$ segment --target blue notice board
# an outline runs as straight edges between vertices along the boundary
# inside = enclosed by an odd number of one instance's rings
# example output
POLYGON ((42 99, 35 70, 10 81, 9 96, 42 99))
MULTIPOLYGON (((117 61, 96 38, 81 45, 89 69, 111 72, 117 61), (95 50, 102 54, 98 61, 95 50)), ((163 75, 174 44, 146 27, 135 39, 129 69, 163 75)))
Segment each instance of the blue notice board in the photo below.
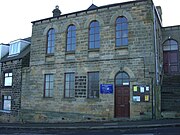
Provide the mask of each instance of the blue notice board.
POLYGON ((100 93, 103 94, 112 94, 113 92, 113 84, 101 84, 100 87, 100 93))

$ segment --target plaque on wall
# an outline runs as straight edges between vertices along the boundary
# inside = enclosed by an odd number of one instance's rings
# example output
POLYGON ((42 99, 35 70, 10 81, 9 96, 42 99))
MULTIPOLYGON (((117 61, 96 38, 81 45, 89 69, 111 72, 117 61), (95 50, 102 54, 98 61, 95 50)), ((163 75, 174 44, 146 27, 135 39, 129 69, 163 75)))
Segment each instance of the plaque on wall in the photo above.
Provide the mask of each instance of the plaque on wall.
POLYGON ((100 87, 100 93, 103 94, 112 94, 113 92, 113 84, 101 84, 100 87))

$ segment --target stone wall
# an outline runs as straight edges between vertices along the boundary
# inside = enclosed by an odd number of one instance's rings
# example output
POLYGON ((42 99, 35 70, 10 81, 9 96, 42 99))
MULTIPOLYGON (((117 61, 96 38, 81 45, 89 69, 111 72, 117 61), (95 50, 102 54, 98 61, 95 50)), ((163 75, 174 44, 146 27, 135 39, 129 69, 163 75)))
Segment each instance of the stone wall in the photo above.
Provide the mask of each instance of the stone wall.
POLYGON ((14 122, 19 120, 19 111, 21 107, 21 75, 22 61, 20 60, 15 60, 13 61, 9 61, 2 63, 2 65, 1 86, 0 90, 1 92, 0 98, 1 104, 0 104, 2 109, 2 95, 9 96, 11 96, 11 111, 9 112, 0 111, 0 122, 14 122), (12 87, 5 87, 3 83, 4 83, 4 73, 8 71, 11 71, 13 76, 12 83, 12 87))
POLYGON ((46 19, 39 21, 33 22, 32 35, 32 39, 30 65, 28 72, 24 72, 23 78, 28 80, 23 84, 22 97, 22 119, 25 121, 45 122, 72 121, 97 120, 114 119, 114 96, 115 91, 114 80, 117 73, 124 71, 128 73, 130 77, 130 119, 148 119, 152 118, 153 108, 152 104, 153 100, 153 93, 155 82, 155 66, 153 22, 152 2, 148 1, 135 1, 122 4, 101 8, 97 10, 88 11, 84 11, 55 18, 46 19), (100 94, 99 99, 87 99, 87 72, 99 71, 100 80, 99 84, 113 84, 114 90, 113 94, 100 94), (115 22, 117 17, 124 16, 128 19, 128 46, 125 46, 117 48, 115 46, 115 22), (88 31, 89 23, 94 20, 100 21, 100 50, 88 50, 88 31), (141 103, 132 101, 133 93, 132 89, 133 85, 150 85, 150 102, 141 102, 141 103), (64 97, 64 74, 70 72, 75 72, 75 97, 70 99, 64 97), (76 48, 75 53, 68 53, 65 51, 66 43, 66 32, 67 28, 70 24, 74 24, 76 27, 76 48), (54 74, 54 93, 53 98, 43 98, 44 82, 44 74, 49 73, 54 74), (46 56, 46 34, 50 28, 54 28, 56 32, 55 45, 55 52, 53 56, 46 56))

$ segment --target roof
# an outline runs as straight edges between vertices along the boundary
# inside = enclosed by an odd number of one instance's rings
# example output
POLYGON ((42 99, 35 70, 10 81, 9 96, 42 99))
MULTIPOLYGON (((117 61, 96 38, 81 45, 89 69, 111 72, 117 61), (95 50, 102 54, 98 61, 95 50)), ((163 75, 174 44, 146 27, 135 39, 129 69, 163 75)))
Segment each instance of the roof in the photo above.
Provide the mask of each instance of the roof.
POLYGON ((93 4, 86 10, 79 11, 66 14, 58 16, 59 17, 51 17, 39 20, 33 21, 30 23, 34 23, 39 22, 42 21, 40 22, 47 20, 55 18, 57 18, 70 15, 75 14, 81 13, 82 12, 86 12, 90 10, 96 10, 106 8, 108 8, 120 5, 124 5, 128 4, 141 2, 146 1, 148 0, 134 0, 130 1, 121 3, 117 3, 103 6, 97 7, 97 6, 93 4))
POLYGON ((93 10, 99 8, 95 5, 93 4, 86 10, 93 10))
POLYGON ((21 51, 20 54, 13 56, 9 57, 9 54, 5 55, 0 61, 0 63, 1 63, 14 60, 21 59, 27 55, 30 51, 30 45, 29 45, 25 48, 23 48, 25 49, 21 51))
POLYGON ((21 39, 29 42, 31 42, 31 37, 26 37, 28 38, 21 39))

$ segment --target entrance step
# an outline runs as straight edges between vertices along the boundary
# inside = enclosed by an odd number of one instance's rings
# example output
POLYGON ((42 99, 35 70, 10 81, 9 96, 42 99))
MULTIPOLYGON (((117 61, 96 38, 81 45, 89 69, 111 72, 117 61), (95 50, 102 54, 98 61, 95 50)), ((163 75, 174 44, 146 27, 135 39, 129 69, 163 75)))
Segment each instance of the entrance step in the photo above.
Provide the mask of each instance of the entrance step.
POLYGON ((168 118, 167 116, 171 117, 172 116, 176 116, 172 115, 172 111, 173 113, 174 114, 178 112, 180 112, 180 75, 164 75, 162 84, 161 95, 161 111, 163 112, 162 114, 167 118, 168 118), (164 113, 165 112, 167 113, 164 113))
POLYGON ((170 111, 171 112, 166 111, 165 112, 161 112, 161 116, 164 118, 180 118, 180 112, 176 112, 170 111))

